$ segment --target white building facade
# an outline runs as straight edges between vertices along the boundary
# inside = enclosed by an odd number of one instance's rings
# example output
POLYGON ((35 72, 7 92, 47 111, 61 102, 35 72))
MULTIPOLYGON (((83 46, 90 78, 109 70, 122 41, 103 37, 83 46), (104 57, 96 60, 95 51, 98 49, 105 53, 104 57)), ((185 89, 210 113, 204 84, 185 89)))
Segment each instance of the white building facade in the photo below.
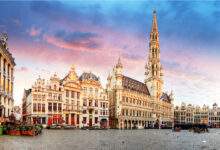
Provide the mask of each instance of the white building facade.
POLYGON ((79 78, 75 72, 75 68, 73 65, 70 70, 66 76, 62 80, 55 74, 47 81, 43 79, 38 78, 30 90, 24 90, 22 110, 23 121, 32 124, 41 124, 45 125, 58 124, 66 124, 75 126, 79 128, 84 126, 95 126, 107 128, 108 126, 108 114, 109 116, 108 107, 108 100, 106 92, 102 87, 98 77, 97 77, 92 73, 83 73, 79 78))
POLYGON ((212 127, 220 127, 220 108, 215 102, 211 108, 206 105, 201 106, 203 107, 198 106, 194 106, 190 104, 186 105, 187 104, 183 103, 179 106, 176 106, 174 110, 174 120, 175 124, 204 124, 208 125, 212 127))
POLYGON ((14 104, 13 94, 14 82, 14 71, 15 63, 14 59, 9 51, 8 44, 7 42, 8 38, 7 34, 3 34, 1 35, 0 36, 0 123, 6 121, 4 120, 8 120, 8 118, 12 111, 14 104))

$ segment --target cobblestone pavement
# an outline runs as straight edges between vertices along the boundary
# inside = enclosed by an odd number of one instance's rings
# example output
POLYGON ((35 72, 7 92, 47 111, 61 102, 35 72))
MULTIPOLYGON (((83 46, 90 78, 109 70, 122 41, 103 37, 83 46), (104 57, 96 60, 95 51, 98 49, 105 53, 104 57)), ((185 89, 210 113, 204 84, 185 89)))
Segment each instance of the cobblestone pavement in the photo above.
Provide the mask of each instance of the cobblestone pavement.
POLYGON ((0 150, 202 150, 220 150, 220 129, 210 129, 210 133, 203 133, 199 134, 186 131, 177 132, 173 132, 170 130, 89 130, 47 130, 43 130, 43 134, 35 137, 17 136, 0 136, 0 150))

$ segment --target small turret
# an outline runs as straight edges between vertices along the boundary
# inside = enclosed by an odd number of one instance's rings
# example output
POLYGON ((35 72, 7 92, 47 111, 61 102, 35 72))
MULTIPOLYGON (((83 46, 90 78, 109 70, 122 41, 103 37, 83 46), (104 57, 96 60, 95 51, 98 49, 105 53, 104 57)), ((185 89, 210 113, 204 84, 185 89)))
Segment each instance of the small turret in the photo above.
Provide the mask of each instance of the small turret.
POLYGON ((216 109, 218 107, 217 103, 214 103, 213 105, 213 109, 216 109))
POLYGON ((121 62, 120 56, 118 59, 117 65, 116 63, 115 69, 116 75, 121 75, 122 74, 123 66, 121 62))
POLYGON ((123 65, 122 65, 120 57, 118 59, 118 63, 116 64, 116 68, 123 68, 123 65))
POLYGON ((75 72, 75 66, 76 65, 72 64, 70 70, 71 72, 75 72))

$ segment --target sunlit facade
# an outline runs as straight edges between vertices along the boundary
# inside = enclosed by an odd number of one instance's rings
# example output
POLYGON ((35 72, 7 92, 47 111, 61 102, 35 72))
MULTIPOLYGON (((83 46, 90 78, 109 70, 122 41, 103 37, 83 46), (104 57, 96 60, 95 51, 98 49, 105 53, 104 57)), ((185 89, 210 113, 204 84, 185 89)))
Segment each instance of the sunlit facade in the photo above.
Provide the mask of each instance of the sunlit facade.
POLYGON ((14 77, 14 68, 15 64, 14 59, 9 51, 8 44, 7 42, 8 38, 7 34, 2 34, 0 37, 0 122, 7 120, 12 111, 14 103, 13 95, 14 77))
POLYGON ((187 104, 183 103, 179 106, 176 106, 174 110, 174 120, 175 124, 205 124, 214 127, 220 127, 220 109, 216 103, 213 104, 212 108, 207 107, 209 106, 203 105, 202 107, 198 106, 194 106, 190 104, 186 105, 187 104))
POLYGON ((47 92, 46 91, 46 85, 45 80, 39 77, 35 82, 32 87, 31 89, 24 89, 24 92, 22 102, 22 118, 23 122, 25 122, 29 124, 33 124, 38 123, 46 124, 47 113, 46 112, 46 103, 47 105, 46 96, 47 92))
MULTIPOLYGON (((49 80, 46 85, 46 104, 44 109, 46 109, 46 111, 45 111, 47 115, 46 120, 48 124, 57 123, 62 123, 63 121, 62 117, 63 113, 63 95, 64 97, 63 90, 64 92, 63 86, 60 82, 60 78, 56 75, 58 74, 54 74, 49 80)), ((42 108, 43 110, 43 106, 42 104, 42 108)), ((40 123, 44 123, 46 122, 42 122, 40 123)))
POLYGON ((108 101, 106 92, 102 87, 99 78, 91 72, 89 73, 84 72, 79 78, 81 83, 82 89, 82 99, 83 103, 82 112, 82 120, 83 126, 96 126, 106 128, 108 127, 108 117, 109 113, 108 108, 108 101))
POLYGON ((31 89, 25 90, 24 89, 24 93, 22 103, 22 117, 23 121, 32 124, 58 124, 66 124, 76 126, 76 127, 95 126, 106 128, 108 127, 108 117, 109 113, 108 108, 108 100, 106 90, 102 88, 101 84, 98 77, 92 73, 83 73, 79 78, 76 72, 74 66, 72 66, 69 71, 67 75, 61 80, 55 73, 48 81, 39 77, 34 84, 31 89))
POLYGON ((67 75, 61 80, 61 84, 62 84, 64 89, 63 108, 63 117, 66 124, 73 125, 79 127, 80 127, 81 123, 80 116, 82 112, 81 110, 82 108, 81 94, 81 90, 82 90, 80 82, 74 66, 72 66, 69 71, 67 75))
POLYGON ((172 92, 169 94, 163 92, 163 70, 162 66, 160 62, 160 57, 159 34, 157 24, 156 12, 153 12, 153 18, 152 29, 150 34, 149 53, 148 57, 148 61, 146 65, 145 72, 146 78, 144 83, 128 77, 123 74, 123 66, 120 57, 117 63, 114 67, 111 74, 109 74, 108 79, 107 89, 108 93, 110 114, 110 128, 132 128, 155 127, 160 127, 161 125, 172 126, 173 118, 173 96, 172 92))

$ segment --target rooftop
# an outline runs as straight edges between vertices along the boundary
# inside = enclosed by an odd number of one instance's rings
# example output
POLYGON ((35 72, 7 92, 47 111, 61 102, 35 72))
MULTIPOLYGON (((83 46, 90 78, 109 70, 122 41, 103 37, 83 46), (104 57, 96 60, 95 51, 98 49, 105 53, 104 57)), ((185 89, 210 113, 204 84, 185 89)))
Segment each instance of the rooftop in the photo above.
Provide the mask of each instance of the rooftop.
POLYGON ((141 82, 126 76, 123 76, 122 81, 122 86, 127 89, 128 89, 141 93, 148 95, 150 95, 149 91, 146 85, 147 84, 145 84, 141 82))

